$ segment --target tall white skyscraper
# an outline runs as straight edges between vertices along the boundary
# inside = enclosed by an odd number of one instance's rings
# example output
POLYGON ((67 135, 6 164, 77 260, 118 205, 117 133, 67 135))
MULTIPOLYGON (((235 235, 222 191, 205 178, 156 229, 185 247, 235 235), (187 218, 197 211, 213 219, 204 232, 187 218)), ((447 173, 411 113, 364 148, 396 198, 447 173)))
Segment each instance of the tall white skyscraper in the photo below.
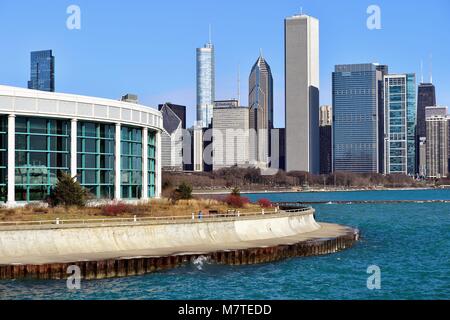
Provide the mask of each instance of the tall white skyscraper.
POLYGON ((319 23, 318 19, 303 14, 290 17, 285 19, 285 82, 286 150, 286 171, 303 171, 314 173, 319 173, 319 121, 319 23))
POLYGON ((213 107, 215 99, 215 60, 214 47, 211 40, 202 48, 197 48, 197 124, 203 128, 207 128, 211 124, 213 113, 213 107))

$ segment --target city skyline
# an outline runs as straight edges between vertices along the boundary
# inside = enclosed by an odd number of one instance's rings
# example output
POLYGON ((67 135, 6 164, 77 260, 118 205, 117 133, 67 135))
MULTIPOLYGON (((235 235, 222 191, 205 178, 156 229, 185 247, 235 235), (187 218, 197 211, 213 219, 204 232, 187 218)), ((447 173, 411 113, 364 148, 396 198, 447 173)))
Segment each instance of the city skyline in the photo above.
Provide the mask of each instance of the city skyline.
MULTIPOLYGON (((2 60, 10 62, 3 69, 0 78, 2 84, 25 87, 28 79, 29 51, 51 47, 57 57, 57 84, 58 92, 100 96, 116 99, 126 92, 137 92, 143 104, 155 106, 166 101, 188 105, 188 126, 195 120, 195 59, 193 51, 207 37, 208 23, 212 24, 217 57, 217 98, 231 98, 236 96, 235 70, 239 63, 244 73, 249 72, 254 61, 254 52, 262 47, 274 74, 275 127, 284 127, 283 18, 301 11, 297 3, 266 3, 262 13, 267 25, 262 25, 256 18, 244 19, 239 33, 236 26, 228 26, 230 15, 247 16, 254 5, 254 1, 248 1, 237 11, 233 3, 208 5, 203 1, 189 3, 189 7, 203 7, 211 12, 210 19, 195 20, 195 10, 189 10, 188 18, 182 16, 186 4, 180 3, 176 10, 164 10, 165 4, 154 4, 151 10, 147 10, 147 4, 131 2, 135 6, 141 8, 140 12, 147 12, 153 19, 147 19, 145 24, 123 18, 129 24, 108 22, 122 12, 120 4, 112 5, 110 13, 103 15, 99 4, 78 1, 82 12, 81 31, 70 31, 65 28, 65 8, 63 4, 48 7, 47 13, 41 12, 38 5, 19 3, 2 3, 0 14, 5 31, 18 20, 22 21, 13 39, 4 31, 0 31, 11 46, 9 52, 1 52, 2 60), (123 59, 125 48, 116 48, 116 39, 126 35, 135 42, 135 47, 126 46, 126 55, 133 59, 123 59), (166 13, 179 19, 174 27, 161 22, 168 18, 166 13), (184 24, 190 36, 180 38, 178 34, 180 24, 184 24), (250 25, 261 27, 261 34, 251 38, 250 25), (28 11, 42 13, 38 24, 28 11), (163 55, 154 49, 155 45, 166 46, 163 55), (146 41, 141 41, 142 30, 146 31, 146 41), (94 72, 95 76, 85 77, 88 71, 94 72)), ((302 4, 305 13, 317 17, 321 22, 321 104, 331 104, 331 73, 335 64, 384 61, 396 73, 408 72, 420 74, 420 61, 424 60, 425 80, 429 78, 429 56, 433 53, 433 79, 436 86, 438 103, 442 105, 450 105, 450 70, 445 60, 450 50, 448 44, 438 40, 445 34, 445 27, 435 28, 429 21, 441 20, 445 24, 450 22, 440 18, 450 3, 436 0, 437 6, 422 7, 418 10, 420 3, 396 4, 381 0, 382 30, 369 30, 366 26, 368 2, 330 4, 324 7, 309 0, 302 4), (408 45, 408 56, 401 50, 385 50, 380 46, 365 48, 371 42, 380 43, 381 39, 386 46, 395 43, 397 48, 408 45), (410 44, 410 39, 426 36, 431 45, 410 44), (407 23, 419 13, 422 24, 407 23), (350 45, 345 39, 349 31, 354 41, 350 45), (333 33, 337 25, 343 35, 333 33), (348 17, 343 24, 342 17, 348 17)))

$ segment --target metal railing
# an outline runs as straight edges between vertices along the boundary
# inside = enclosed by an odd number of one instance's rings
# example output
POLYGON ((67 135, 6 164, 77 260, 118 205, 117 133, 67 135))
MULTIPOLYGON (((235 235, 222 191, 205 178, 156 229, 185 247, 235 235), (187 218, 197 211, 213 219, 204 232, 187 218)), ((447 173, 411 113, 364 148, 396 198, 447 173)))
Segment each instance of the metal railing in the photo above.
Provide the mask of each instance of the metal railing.
POLYGON ((0 222, 0 229, 7 227, 29 227, 50 226, 53 228, 62 228, 74 226, 91 226, 114 225, 147 224, 163 224, 186 223, 195 223, 215 221, 219 221, 236 220, 240 219, 244 220, 249 218, 288 214, 297 215, 302 213, 307 214, 308 211, 312 209, 311 207, 303 207, 291 210, 281 210, 277 208, 273 210, 263 210, 256 212, 241 212, 239 211, 215 214, 207 214, 201 215, 193 213, 191 215, 151 217, 138 217, 138 216, 123 218, 109 218, 87 219, 61 219, 57 218, 53 220, 19 221, 8 221, 0 222))

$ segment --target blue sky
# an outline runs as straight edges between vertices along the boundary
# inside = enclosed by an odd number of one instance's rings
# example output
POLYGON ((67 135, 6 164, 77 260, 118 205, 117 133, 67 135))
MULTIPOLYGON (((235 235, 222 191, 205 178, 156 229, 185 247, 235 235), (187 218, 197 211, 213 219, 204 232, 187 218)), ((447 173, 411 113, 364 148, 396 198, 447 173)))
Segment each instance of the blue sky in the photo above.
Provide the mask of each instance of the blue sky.
POLYGON ((69 1, 57 0, 0 0, 0 38, 2 42, 0 53, 0 84, 26 87, 29 76, 29 51, 53 48, 56 59, 56 91, 116 99, 129 91, 139 95, 141 103, 152 106, 167 101, 188 105, 188 123, 192 125, 195 115, 195 49, 208 41, 208 24, 212 25, 214 43, 216 47, 216 98, 221 99, 237 97, 237 69, 240 65, 242 102, 247 103, 248 75, 261 49, 272 68, 275 94, 275 125, 284 126, 284 50, 283 19, 301 11, 320 19, 321 104, 329 104, 331 100, 331 74, 335 64, 373 62, 388 64, 392 73, 416 72, 420 81, 420 60, 424 61, 425 78, 429 78, 429 56, 433 55, 433 79, 436 86, 438 103, 442 105, 450 105, 450 0, 411 1, 359 0, 228 0, 224 1, 208 0, 126 0, 73 0, 69 1), (374 4, 381 8, 382 30, 370 30, 366 27, 367 7, 374 4), (73 3, 81 8, 81 30, 66 29, 67 7, 73 3))

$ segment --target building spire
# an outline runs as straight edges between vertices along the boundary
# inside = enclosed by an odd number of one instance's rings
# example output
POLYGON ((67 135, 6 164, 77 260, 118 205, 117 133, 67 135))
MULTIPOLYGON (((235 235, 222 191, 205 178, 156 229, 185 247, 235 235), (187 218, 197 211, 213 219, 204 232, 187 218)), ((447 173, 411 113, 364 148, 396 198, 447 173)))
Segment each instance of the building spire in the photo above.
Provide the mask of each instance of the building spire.
POLYGON ((263 50, 264 49, 260 48, 260 58, 263 59, 263 50))

